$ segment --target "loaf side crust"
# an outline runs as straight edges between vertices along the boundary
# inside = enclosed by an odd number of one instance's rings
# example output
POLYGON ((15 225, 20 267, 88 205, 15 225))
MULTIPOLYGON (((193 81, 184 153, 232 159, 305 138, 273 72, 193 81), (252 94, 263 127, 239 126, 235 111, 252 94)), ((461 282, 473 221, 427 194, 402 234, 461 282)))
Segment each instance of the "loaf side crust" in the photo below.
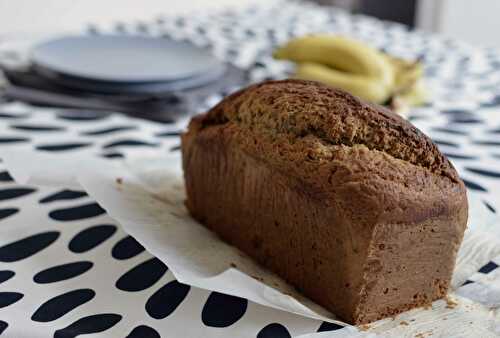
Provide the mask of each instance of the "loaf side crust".
MULTIPOLYGON (((269 167, 266 163, 249 155, 239 148, 225 128, 218 126, 199 134, 186 134, 183 139, 183 151, 188 209, 195 218, 218 234, 221 238, 237 247, 282 277, 304 294, 331 311, 345 321, 354 324, 366 323, 426 304, 445 295, 448 288, 457 250, 462 238, 466 216, 462 207, 463 203, 458 192, 450 197, 454 202, 443 200, 439 194, 428 196, 422 195, 415 208, 387 210, 386 217, 381 217, 379 210, 384 209, 383 204, 392 205, 398 201, 388 192, 400 189, 387 182, 375 179, 349 183, 339 188, 333 197, 331 192, 326 200, 322 192, 302 181, 269 167)), ((413 191, 407 191, 396 198, 408 204, 413 198, 413 191)), ((415 166, 406 163, 408 171, 415 166)))

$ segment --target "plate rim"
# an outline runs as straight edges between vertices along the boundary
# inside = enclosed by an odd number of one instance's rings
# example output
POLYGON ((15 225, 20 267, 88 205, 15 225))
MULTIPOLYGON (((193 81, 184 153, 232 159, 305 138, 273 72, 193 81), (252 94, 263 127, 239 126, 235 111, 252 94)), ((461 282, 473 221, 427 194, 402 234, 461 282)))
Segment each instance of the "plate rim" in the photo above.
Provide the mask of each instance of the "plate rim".
POLYGON ((66 76, 70 76, 76 79, 112 84, 126 84, 153 83, 170 82, 192 78, 203 75, 210 72, 215 67, 223 67, 223 62, 210 53, 208 49, 197 46, 186 41, 182 41, 157 37, 137 35, 125 35, 104 34, 95 36, 79 35, 73 35, 61 37, 53 39, 45 40, 35 45, 30 51, 30 62, 36 67, 60 74, 66 76), (42 49, 54 44, 65 43, 75 39, 80 40, 103 39, 136 39, 154 41, 167 41, 171 43, 188 46, 198 50, 211 58, 211 62, 207 65, 205 71, 196 70, 183 76, 161 76, 146 78, 115 78, 111 77, 85 74, 77 71, 69 70, 65 67, 61 67, 50 62, 46 62, 47 60, 40 56, 42 49))

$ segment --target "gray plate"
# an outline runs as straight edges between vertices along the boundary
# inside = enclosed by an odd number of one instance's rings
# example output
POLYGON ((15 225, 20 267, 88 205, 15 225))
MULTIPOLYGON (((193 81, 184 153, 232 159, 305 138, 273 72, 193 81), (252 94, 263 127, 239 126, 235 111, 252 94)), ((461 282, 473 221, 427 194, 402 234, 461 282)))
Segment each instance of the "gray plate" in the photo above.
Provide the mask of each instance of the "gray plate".
POLYGON ((46 42, 37 46, 32 50, 31 59, 34 65, 65 75, 90 81, 115 82, 134 84, 143 83, 175 81, 203 75, 221 67, 221 63, 206 50, 198 48, 190 44, 166 39, 138 36, 101 35, 103 36, 84 36, 66 37, 46 42))

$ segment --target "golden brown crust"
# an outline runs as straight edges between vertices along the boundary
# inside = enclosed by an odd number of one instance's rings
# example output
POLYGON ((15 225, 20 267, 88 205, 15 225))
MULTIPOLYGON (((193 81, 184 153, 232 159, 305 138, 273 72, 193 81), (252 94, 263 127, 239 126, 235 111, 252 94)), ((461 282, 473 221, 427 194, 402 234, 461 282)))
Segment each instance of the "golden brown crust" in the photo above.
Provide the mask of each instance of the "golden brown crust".
MULTIPOLYGON (((339 146, 351 147, 357 145, 364 145, 369 149, 383 152, 393 157, 427 169, 432 173, 450 178, 454 182, 458 182, 458 176, 450 163, 439 151, 430 139, 411 124, 396 114, 382 107, 365 103, 346 92, 312 81, 291 79, 278 81, 269 81, 254 85, 229 96, 211 110, 201 121, 204 126, 229 123, 259 136, 276 147, 284 142, 296 149, 286 149, 285 157, 278 159, 284 164, 290 160, 289 153, 300 152, 311 161, 331 160, 332 154, 339 146)), ((256 155, 274 158, 278 156, 272 146, 269 150, 249 146, 249 151, 256 155), (268 150, 264 155, 261 150, 268 150)))

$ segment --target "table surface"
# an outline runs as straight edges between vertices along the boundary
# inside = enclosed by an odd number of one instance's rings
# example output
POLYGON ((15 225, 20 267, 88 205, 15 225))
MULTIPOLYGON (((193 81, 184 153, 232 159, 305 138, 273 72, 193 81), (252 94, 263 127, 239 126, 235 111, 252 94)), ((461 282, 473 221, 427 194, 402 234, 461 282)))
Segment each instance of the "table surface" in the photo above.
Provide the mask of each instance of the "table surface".
MULTIPOLYGON (((287 337, 320 331, 336 330, 342 327, 259 306, 244 299, 190 287, 177 282, 164 264, 152 256, 82 191, 26 186, 14 183, 4 165, 0 162, 0 334, 9 337, 73 337, 85 333, 92 337, 235 337, 252 335, 259 337, 287 337)), ((252 81, 285 77, 288 66, 271 59, 270 52, 274 47, 292 37, 310 32, 327 31, 352 35, 394 54, 410 58, 422 57, 426 65, 426 79, 433 96, 427 105, 410 111, 408 118, 435 141, 456 167, 466 184, 469 194, 480 199, 492 214, 500 208, 500 53, 493 49, 478 49, 459 42, 409 31, 404 27, 309 4, 284 3, 274 7, 254 7, 245 10, 197 13, 187 17, 167 17, 145 24, 118 24, 112 32, 167 36, 176 39, 186 39, 211 48, 215 55, 240 67, 251 69, 252 81)), ((90 153, 118 162, 129 153, 143 149, 151 151, 178 151, 179 133, 185 125, 185 119, 169 125, 139 120, 116 114, 110 115, 89 111, 62 110, 31 107, 20 102, 0 102, 0 147, 24 147, 60 155, 77 152, 90 153)), ((468 279, 456 292, 491 307, 500 305, 500 296, 486 298, 482 290, 494 288, 499 261, 494 258, 468 279)), ((14 59, 20 56, 5 42, 0 44, 0 60, 14 59)), ((218 101, 224 93, 214 93, 198 110, 203 111, 218 101)), ((93 33, 103 34, 111 31, 96 28, 93 33)))

